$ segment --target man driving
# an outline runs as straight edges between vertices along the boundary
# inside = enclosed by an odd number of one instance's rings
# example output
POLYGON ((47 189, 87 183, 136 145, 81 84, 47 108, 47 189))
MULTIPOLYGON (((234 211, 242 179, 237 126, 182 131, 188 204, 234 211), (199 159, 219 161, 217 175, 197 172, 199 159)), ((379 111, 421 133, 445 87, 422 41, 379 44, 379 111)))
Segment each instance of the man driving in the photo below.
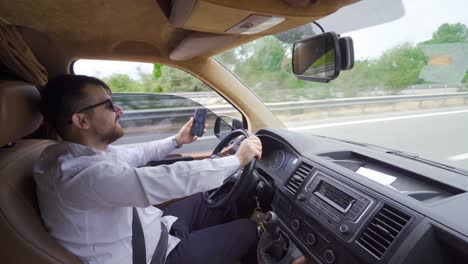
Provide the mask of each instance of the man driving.
POLYGON ((260 140, 255 136, 250 136, 243 141, 235 155, 214 159, 183 162, 152 167, 143 167, 150 161, 162 159, 177 147, 197 141, 197 137, 190 134, 193 118, 188 121, 175 136, 147 143, 116 147, 109 144, 123 136, 124 132, 118 121, 123 113, 123 109, 112 103, 110 89, 104 82, 92 77, 76 75, 64 75, 50 81, 43 90, 41 108, 45 121, 55 129, 63 141, 48 148, 43 152, 34 169, 34 175, 37 185, 37 193, 41 216, 48 231, 61 245, 87 263, 233 263, 256 249, 256 223, 248 219, 234 219, 237 210, 234 205, 216 209, 208 208, 198 193, 220 187, 224 180, 250 162, 255 157, 260 159, 262 148, 260 140), (177 202, 162 210, 152 206, 187 196, 192 196, 177 202))

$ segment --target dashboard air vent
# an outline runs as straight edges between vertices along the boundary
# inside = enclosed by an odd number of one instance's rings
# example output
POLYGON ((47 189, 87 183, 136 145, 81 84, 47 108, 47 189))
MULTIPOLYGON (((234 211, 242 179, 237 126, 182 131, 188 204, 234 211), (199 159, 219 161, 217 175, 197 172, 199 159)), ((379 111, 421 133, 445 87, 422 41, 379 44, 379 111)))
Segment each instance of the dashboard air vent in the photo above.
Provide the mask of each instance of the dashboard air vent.
POLYGON ((301 163, 301 164, 295 171, 285 186, 285 187, 288 191, 294 195, 295 195, 303 182, 313 169, 313 166, 310 165, 304 162, 301 163))
POLYGON ((381 258, 399 234, 409 222, 411 218, 410 216, 394 208, 387 205, 384 205, 367 227, 357 241, 360 245, 379 259, 381 258))

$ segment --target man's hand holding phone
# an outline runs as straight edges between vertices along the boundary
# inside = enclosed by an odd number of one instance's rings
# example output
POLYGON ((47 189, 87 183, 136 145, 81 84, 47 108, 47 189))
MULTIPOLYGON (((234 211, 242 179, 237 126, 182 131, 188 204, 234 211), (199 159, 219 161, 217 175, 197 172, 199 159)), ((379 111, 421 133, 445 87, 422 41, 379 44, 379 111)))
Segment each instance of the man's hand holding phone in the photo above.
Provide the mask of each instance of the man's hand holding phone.
MULTIPOLYGON (((187 123, 184 124, 184 125, 176 135, 175 137, 176 143, 178 147, 182 146, 184 144, 188 144, 193 142, 197 140, 199 136, 201 136, 207 132, 206 127, 207 129, 206 118, 206 109, 202 109, 205 110, 205 114, 204 112, 205 117, 201 120, 203 121, 203 125, 200 130, 200 125, 201 121, 199 119, 198 122, 198 135, 193 135, 192 133, 194 124, 198 121, 194 119, 197 117, 196 112, 193 118, 191 116, 187 123)), ((196 109, 199 110, 201 109, 196 109)))

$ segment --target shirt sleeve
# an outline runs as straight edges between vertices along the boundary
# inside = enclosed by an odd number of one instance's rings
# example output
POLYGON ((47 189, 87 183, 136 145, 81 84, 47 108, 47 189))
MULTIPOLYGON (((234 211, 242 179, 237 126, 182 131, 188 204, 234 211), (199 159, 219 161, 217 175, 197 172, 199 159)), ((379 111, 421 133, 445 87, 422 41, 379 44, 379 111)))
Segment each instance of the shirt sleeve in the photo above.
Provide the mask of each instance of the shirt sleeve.
POLYGON ((234 155, 217 159, 210 159, 195 161, 179 162, 169 165, 150 167, 134 168, 127 166, 120 166, 109 160, 95 162, 66 181, 62 182, 62 199, 66 201, 72 206, 78 209, 91 209, 101 207, 145 207, 166 202, 166 201, 187 196, 219 187, 225 179, 239 169, 239 160, 234 155))
POLYGON ((136 144, 132 144, 131 146, 110 146, 109 151, 117 155, 119 159, 125 160, 130 166, 134 167, 145 166, 148 162, 160 160, 164 158, 171 152, 176 148, 175 142, 173 136, 160 140, 156 140, 154 141, 136 144))

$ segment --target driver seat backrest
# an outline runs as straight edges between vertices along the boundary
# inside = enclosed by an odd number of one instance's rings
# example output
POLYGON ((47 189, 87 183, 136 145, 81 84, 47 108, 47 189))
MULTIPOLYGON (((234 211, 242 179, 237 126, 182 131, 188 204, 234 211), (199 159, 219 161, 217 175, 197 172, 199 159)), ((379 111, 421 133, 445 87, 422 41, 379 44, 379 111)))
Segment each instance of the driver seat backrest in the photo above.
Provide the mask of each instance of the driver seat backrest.
POLYGON ((56 143, 52 140, 30 139, 20 139, 37 129, 42 121, 42 117, 36 107, 40 97, 38 89, 30 84, 18 81, 0 81, 0 125, 1 129, 0 140, 0 262, 5 263, 81 263, 79 259, 64 249, 49 235, 42 222, 36 198, 35 183, 33 177, 33 167, 41 152, 47 147, 56 143))

